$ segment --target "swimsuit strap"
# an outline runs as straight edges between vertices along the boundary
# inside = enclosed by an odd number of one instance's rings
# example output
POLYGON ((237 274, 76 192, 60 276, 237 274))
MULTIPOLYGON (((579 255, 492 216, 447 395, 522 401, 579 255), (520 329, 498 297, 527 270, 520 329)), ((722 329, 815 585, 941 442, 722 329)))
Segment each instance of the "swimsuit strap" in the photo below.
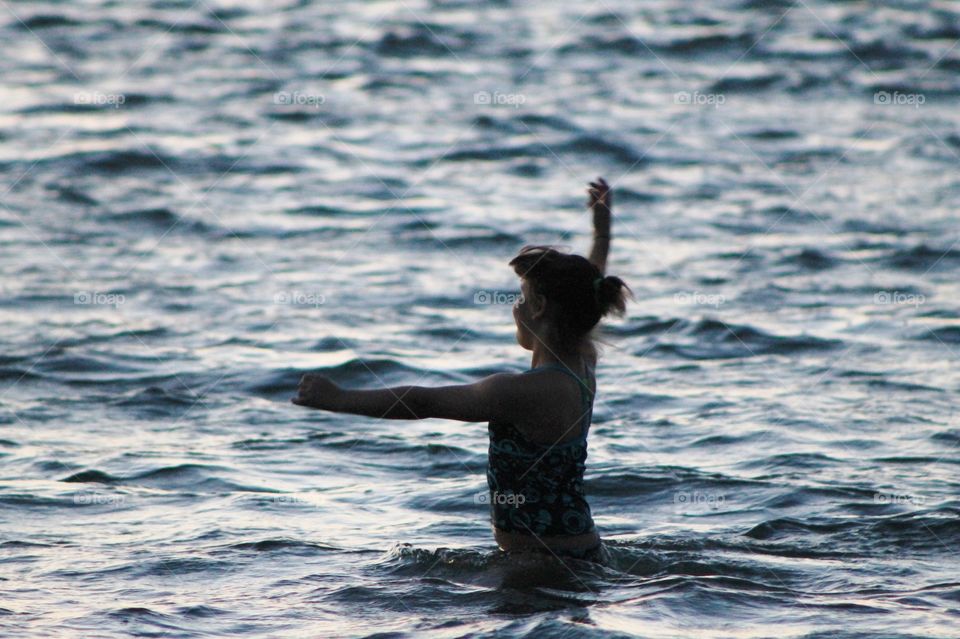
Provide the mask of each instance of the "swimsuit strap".
MULTIPOLYGON (((585 393, 589 391, 589 385, 566 366, 561 364, 557 364, 549 363, 550 364, 545 364, 529 370, 529 372, 544 370, 558 370, 572 377, 579 382, 581 390, 581 397, 585 400, 585 404, 589 403, 590 397, 585 393)), ((588 378, 592 376, 593 371, 585 363, 585 366, 588 378)))

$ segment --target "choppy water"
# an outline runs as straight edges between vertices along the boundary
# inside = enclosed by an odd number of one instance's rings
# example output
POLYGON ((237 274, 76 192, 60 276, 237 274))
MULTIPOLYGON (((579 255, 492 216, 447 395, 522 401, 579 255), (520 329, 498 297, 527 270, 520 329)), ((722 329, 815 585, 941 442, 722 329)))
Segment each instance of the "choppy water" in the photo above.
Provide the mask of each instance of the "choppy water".
POLYGON ((0 370, 0 634, 7 636, 301 637, 338 636, 950 637, 960 628, 958 357, 960 353, 960 253, 956 212, 960 196, 960 7, 956 3, 776 2, 224 2, 0 2, 3 93, 0 115, 2 307, 0 370), (303 371, 322 370, 346 386, 459 383, 530 364, 514 341, 509 306, 475 304, 477 292, 517 289, 507 262, 524 243, 553 242, 587 250, 584 183, 601 173, 616 185, 616 235, 610 268, 638 292, 627 319, 611 324, 601 369, 586 481, 595 516, 613 552, 612 566, 549 574, 505 563, 495 552, 483 504, 486 428, 444 421, 386 422, 307 411, 287 404, 303 371))

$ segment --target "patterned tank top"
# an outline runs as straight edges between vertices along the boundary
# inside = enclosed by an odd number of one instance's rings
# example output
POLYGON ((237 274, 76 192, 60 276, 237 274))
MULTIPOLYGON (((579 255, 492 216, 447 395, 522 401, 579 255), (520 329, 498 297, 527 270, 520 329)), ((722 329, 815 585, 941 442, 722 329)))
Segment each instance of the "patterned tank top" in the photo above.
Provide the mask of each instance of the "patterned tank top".
MULTIPOLYGON (((548 364, 524 371, 530 373, 546 370, 559 370, 573 377, 580 383, 582 405, 579 436, 566 442, 548 445, 531 442, 511 423, 491 420, 488 427, 490 441, 487 474, 492 523, 500 530, 540 536, 565 536, 582 534, 596 530, 583 488, 583 481, 587 451, 587 434, 592 418, 593 399, 588 382, 581 379, 564 365, 548 364)), ((584 362, 587 379, 593 378, 593 370, 584 362)))

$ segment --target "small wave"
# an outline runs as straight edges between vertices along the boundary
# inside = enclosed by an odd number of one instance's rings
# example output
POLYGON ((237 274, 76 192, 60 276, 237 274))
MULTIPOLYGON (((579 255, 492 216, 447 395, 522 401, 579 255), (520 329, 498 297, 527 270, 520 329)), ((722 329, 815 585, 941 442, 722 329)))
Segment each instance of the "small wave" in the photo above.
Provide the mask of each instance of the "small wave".
POLYGON ((125 225, 135 225, 152 227, 161 232, 168 233, 176 229, 180 229, 201 232, 209 232, 213 230, 212 226, 197 220, 190 220, 181 216, 167 208, 162 208, 135 209, 103 216, 104 221, 111 223, 117 223, 125 225))
POLYGON ((681 489, 686 490, 693 486, 698 490, 742 488, 749 486, 758 486, 764 484, 754 481, 729 477, 716 473, 704 473, 686 468, 662 466, 645 473, 637 471, 615 472, 605 471, 588 477, 585 483, 587 494, 607 497, 630 496, 656 496, 657 500, 665 489, 674 492, 681 489))
POLYGON ((156 468, 127 476, 117 476, 98 469, 89 469, 72 474, 61 481, 71 483, 97 483, 117 485, 144 485, 162 489, 175 489, 200 490, 207 492, 237 492, 276 493, 281 492, 271 488, 241 485, 216 477, 214 473, 228 472, 229 469, 218 466, 187 463, 156 468))
POLYGON ((940 344, 960 344, 960 326, 944 326, 925 331, 917 337, 918 340, 934 342, 940 344))
POLYGON ((0 505, 16 508, 53 508, 69 506, 75 503, 72 498, 62 497, 58 498, 54 497, 49 497, 33 494, 5 493, 7 494, 0 494, 0 505))
MULTIPOLYGON (((468 548, 443 548, 429 549, 416 547, 408 543, 398 543, 389 548, 378 564, 387 574, 403 576, 417 576, 428 570, 433 574, 460 579, 466 578, 472 581, 482 581, 486 578, 493 578, 491 585, 498 582, 504 575, 502 569, 521 564, 523 568, 536 571, 540 569, 563 568, 552 561, 550 555, 537 553, 521 556, 507 554, 497 549, 483 550, 468 548)), ((552 585, 559 589, 563 588, 563 584, 554 582, 552 585)), ((578 566, 580 562, 571 562, 568 566, 578 566)))
POLYGON ((960 250, 951 248, 939 249, 924 244, 907 249, 899 249, 881 259, 882 262, 894 268, 917 271, 946 270, 955 268, 960 265, 960 250))
POLYGON ((769 431, 760 431, 744 435, 712 435, 698 439, 691 443, 689 447, 696 448, 703 448, 712 449, 716 447, 748 444, 753 441, 761 441, 766 439, 769 435, 769 431))
POLYGON ((99 202, 87 194, 78 187, 72 186, 55 186, 54 190, 60 200, 70 204, 85 206, 96 206, 99 202))
POLYGON ((464 247, 482 249, 489 247, 494 248, 507 244, 513 246, 523 244, 523 239, 518 236, 498 229, 479 226, 460 226, 441 231, 438 225, 420 220, 416 220, 396 227, 395 237, 413 243, 425 243, 433 245, 439 242, 443 247, 454 248, 464 247))
POLYGON ((147 30, 162 33, 169 33, 191 35, 213 35, 227 32, 227 27, 221 22, 216 19, 202 22, 192 21, 183 16, 175 21, 160 20, 151 18, 138 20, 134 26, 147 30))
POLYGON ((141 382, 175 378, 175 374, 160 376, 148 375, 144 368, 124 365, 106 355, 74 355, 66 353, 57 355, 52 349, 49 354, 35 364, 34 370, 42 373, 44 377, 57 380, 65 383, 84 384, 102 384, 109 381, 128 382, 137 381, 141 382))
POLYGON ((766 128, 746 133, 741 136, 746 138, 767 141, 776 141, 794 139, 799 137, 799 132, 791 129, 778 129, 766 128))
POLYGON ((651 47, 639 38, 629 35, 616 35, 612 36, 593 36, 566 43, 556 49, 562 55, 576 55, 581 54, 585 51, 599 51, 608 54, 614 54, 618 53, 634 56, 646 54, 650 55, 651 47))
POLYGON ((534 128, 548 129, 561 132, 579 132, 582 128, 569 119, 554 115, 531 113, 522 113, 514 119, 525 127, 534 128))
POLYGON ((952 429, 934 434, 929 438, 937 442, 941 442, 953 447, 960 446, 960 430, 956 429, 952 429))
POLYGON ((575 154, 579 156, 588 154, 603 156, 621 163, 633 166, 643 166, 644 160, 644 155, 638 152, 631 146, 624 142, 614 142, 598 135, 580 135, 571 141, 556 145, 551 145, 552 149, 575 154))
POLYGON ((54 547, 60 545, 67 545, 64 543, 54 543, 40 542, 29 540, 20 540, 14 539, 0 542, 0 548, 45 548, 54 547))
POLYGON ((884 545, 893 552, 929 550, 941 551, 945 548, 954 548, 960 541, 960 509, 947 507, 895 515, 869 523, 869 536, 879 545, 884 545))
MULTIPOLYGON (((496 145, 498 146, 467 148, 444 154, 441 159, 450 162, 473 161, 498 161, 519 158, 527 158, 531 159, 539 157, 539 153, 536 147, 532 145, 520 145, 516 146, 496 145)), ((417 165, 428 166, 434 164, 438 158, 431 156, 418 160, 417 165)))
POLYGON ((815 271, 825 270, 833 267, 839 263, 837 259, 831 256, 824 251, 812 248, 804 248, 798 253, 791 254, 784 257, 780 260, 781 264, 798 266, 804 270, 815 271))
POLYGON ((10 25, 15 28, 26 31, 31 31, 64 27, 77 27, 85 24, 84 22, 64 14, 36 14, 31 16, 13 21, 10 25))
POLYGON ((439 24, 417 23, 389 31, 381 36, 374 46, 376 53, 383 56, 412 57, 416 56, 433 57, 455 56, 462 53, 477 40, 477 35, 467 31, 457 31, 439 24))
POLYGON ((112 174, 134 173, 146 170, 161 170, 176 169, 178 164, 175 158, 148 151, 111 151, 89 152, 75 154, 62 158, 76 163, 75 173, 82 175, 91 171, 112 174))
POLYGON ((177 386, 176 390, 170 390, 157 386, 148 386, 147 388, 136 390, 108 400, 109 405, 128 408, 138 417, 145 419, 160 419, 178 416, 184 414, 184 408, 193 407, 197 402, 202 400, 202 396, 177 386))
POLYGON ((177 614, 191 618, 208 618, 226 614, 229 614, 230 611, 220 608, 201 604, 199 605, 185 606, 177 609, 177 614))
POLYGON ((854 42, 849 42, 849 38, 840 33, 840 39, 848 44, 841 53, 855 59, 858 63, 869 62, 885 63, 891 68, 899 68, 905 65, 908 60, 926 61, 929 57, 922 49, 908 45, 905 40, 895 42, 880 38, 866 41, 854 42))
MULTIPOLYGON (((551 150, 558 155, 573 154, 579 157, 585 155, 596 155, 630 166, 642 165, 645 161, 644 156, 627 143, 610 141, 598 135, 580 135, 571 140, 550 145, 551 150)), ((512 146, 500 145, 490 147, 468 148, 445 154, 442 159, 450 162, 473 161, 498 161, 522 158, 532 160, 542 157, 542 145, 538 143, 512 146)), ((429 165, 435 162, 437 158, 429 157, 418 161, 419 164, 429 165)))
POLYGON ((498 117, 486 114, 475 116, 471 122, 478 128, 495 130, 507 133, 512 133, 522 135, 529 134, 531 129, 546 131, 552 131, 564 133, 573 133, 582 131, 580 126, 569 120, 558 115, 531 113, 523 113, 498 117))
POLYGON ((126 607, 113 610, 108 613, 108 616, 125 622, 134 621, 138 622, 167 620, 171 617, 164 614, 145 607, 135 607, 126 607))
POLYGON ((929 466, 939 464, 960 464, 960 458, 956 458, 952 455, 935 454, 931 455, 903 455, 884 457, 872 458, 871 461, 886 464, 908 464, 912 466, 929 466))
MULTIPOLYGON (((806 352, 816 352, 834 350, 841 346, 842 341, 805 335, 789 336, 780 336, 771 334, 747 325, 731 325, 718 320, 704 319, 684 329, 679 335, 695 339, 684 342, 670 342, 658 341, 652 350, 657 352, 676 355, 691 359, 715 359, 738 358, 773 354, 784 355, 806 352)), ((652 349, 648 347, 634 354, 640 355, 652 349)))
POLYGON ((844 232, 886 235, 903 236, 907 234, 906 230, 902 228, 880 223, 873 221, 860 219, 844 220, 841 227, 844 232))
POLYGON ((684 37, 676 37, 668 41, 658 44, 656 48, 671 53, 695 56, 714 53, 728 49, 746 51, 758 41, 758 34, 743 32, 734 32, 730 33, 716 31, 684 37))
MULTIPOLYGON (((381 455, 392 459, 391 468, 397 472, 405 471, 414 471, 429 472, 431 476, 461 476, 465 472, 479 472, 484 469, 486 462, 486 455, 455 446, 438 444, 410 444, 400 439, 386 436, 372 437, 362 437, 346 436, 341 433, 319 432, 308 435, 308 443, 323 448, 349 451, 353 453, 368 453, 381 455)), ((371 461, 373 465, 380 467, 381 461, 371 461)))
POLYGON ((201 557, 176 557, 174 558, 159 558, 130 565, 128 569, 145 576, 162 576, 166 577, 196 573, 210 576, 235 570, 236 566, 235 561, 217 560, 201 557))
POLYGON ((922 384, 918 384, 885 379, 869 379, 864 382, 869 388, 896 391, 901 391, 910 393, 921 392, 927 392, 942 393, 945 389, 930 386, 922 384))
POLYGON ((902 28, 903 35, 909 38, 920 40, 947 40, 954 41, 960 39, 960 25, 956 21, 956 17, 944 12, 937 12, 930 15, 935 15, 938 19, 935 25, 930 25, 919 23, 906 24, 902 28))
MULTIPOLYGON (((789 166, 794 169, 798 167, 809 167, 823 164, 830 161, 829 166, 832 167, 836 164, 846 164, 851 162, 844 154, 844 149, 840 147, 829 148, 819 147, 815 148, 790 149, 779 152, 775 159, 774 166, 789 166)), ((822 219, 825 215, 821 214, 818 218, 822 219)))
POLYGON ((636 322, 632 322, 617 324, 611 324, 603 327, 604 332, 613 336, 622 337, 653 335, 669 332, 671 332, 676 328, 681 328, 688 325, 687 321, 676 318, 659 319, 661 318, 641 318, 636 322))
POLYGON ((917 511, 887 516, 872 516, 862 513, 856 518, 822 518, 815 520, 803 520, 789 517, 773 519, 760 523, 743 533, 745 537, 768 543, 772 541, 789 541, 795 545, 799 539, 806 538, 817 546, 828 544, 839 552, 861 553, 865 550, 872 554, 922 552, 934 549, 938 551, 955 546, 960 540, 960 513, 956 508, 944 507, 935 510, 917 511))
MULTIPOLYGON (((730 93, 741 92, 746 93, 759 91, 771 88, 785 81, 785 75, 778 73, 758 73, 752 75, 740 77, 725 77, 713 83, 709 88, 709 92, 714 93, 730 93)), ((773 138, 761 138, 764 139, 787 139, 783 137, 775 137, 773 138)), ((796 137, 795 132, 794 134, 786 137, 796 137)))
POLYGON ((85 470, 73 474, 61 480, 68 483, 96 483, 111 484, 117 482, 117 478, 103 471, 95 470, 85 470))
POLYGON ((230 550, 264 552, 272 553, 277 552, 288 552, 294 554, 316 554, 318 550, 323 552, 334 551, 342 551, 343 549, 332 545, 289 538, 272 538, 249 542, 241 542, 221 547, 220 550, 230 550))
POLYGON ((836 466, 843 462, 821 453, 783 453, 775 455, 749 460, 741 464, 745 468, 755 468, 778 469, 788 468, 805 469, 821 469, 827 466, 836 466))
POLYGON ((791 518, 779 518, 760 523, 744 533, 749 538, 761 540, 767 540, 787 538, 799 533, 829 534, 858 528, 861 524, 854 522, 813 523, 791 518))

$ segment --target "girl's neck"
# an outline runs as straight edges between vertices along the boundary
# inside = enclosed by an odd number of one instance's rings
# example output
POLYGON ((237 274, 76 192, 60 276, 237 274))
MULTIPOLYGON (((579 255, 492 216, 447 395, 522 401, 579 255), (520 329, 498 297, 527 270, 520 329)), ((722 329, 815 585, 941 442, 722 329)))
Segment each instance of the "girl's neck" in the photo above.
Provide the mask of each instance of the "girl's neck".
POLYGON ((536 368, 548 364, 558 364, 566 366, 574 370, 579 369, 579 363, 583 355, 583 349, 581 347, 572 351, 560 351, 546 347, 542 344, 538 344, 533 350, 531 362, 531 368, 536 368))

